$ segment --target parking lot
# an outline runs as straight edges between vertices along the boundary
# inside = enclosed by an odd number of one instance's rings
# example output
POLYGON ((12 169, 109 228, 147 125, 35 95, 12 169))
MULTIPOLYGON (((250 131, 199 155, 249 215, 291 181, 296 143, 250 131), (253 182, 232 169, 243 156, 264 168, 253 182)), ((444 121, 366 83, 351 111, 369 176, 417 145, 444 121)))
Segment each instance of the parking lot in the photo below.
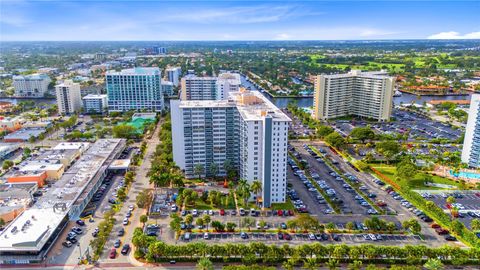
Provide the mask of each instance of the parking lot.
POLYGON ((335 120, 332 124, 338 132, 346 136, 350 133, 353 128, 358 127, 363 127, 369 124, 373 128, 375 132, 381 134, 398 133, 402 134, 409 131, 409 141, 413 141, 417 138, 422 138, 426 140, 437 139, 442 138, 440 139, 457 140, 462 135, 462 131, 458 129, 454 129, 450 126, 446 124, 428 119, 418 114, 401 110, 395 108, 393 111, 392 116, 396 121, 381 123, 368 123, 362 120, 335 120))
MULTIPOLYGON (((299 146, 299 143, 295 143, 292 151, 293 155, 297 155, 297 159, 306 161, 308 164, 308 170, 312 176, 317 175, 314 179, 324 191, 331 194, 327 194, 333 202, 339 205, 340 211, 347 214, 375 214, 373 207, 369 203, 364 200, 362 196, 355 191, 350 184, 345 181, 341 175, 339 175, 323 161, 324 160, 308 152, 308 147, 299 146)), ((354 176, 350 176, 352 182, 359 182, 354 176)), ((371 193, 366 195, 376 196, 376 194, 371 193)), ((323 214, 327 214, 325 211, 323 214)), ((309 192, 314 192, 313 190, 309 192)))
POLYGON ((452 206, 458 209, 458 220, 465 224, 465 226, 471 229, 471 221, 474 219, 480 219, 480 191, 417 191, 426 199, 432 201, 438 206, 443 208, 449 215, 450 213, 447 204, 446 199, 450 196, 454 197, 456 202, 452 206))
POLYGON ((263 242, 267 244, 276 244, 281 245, 285 243, 294 244, 303 244, 307 242, 321 242, 327 244, 339 243, 356 244, 374 243, 385 245, 405 245, 424 244, 424 240, 417 236, 411 235, 381 234, 337 234, 317 233, 313 234, 303 233, 269 233, 247 232, 241 233, 207 233, 205 237, 205 233, 188 233, 187 240, 185 233, 181 238, 182 242, 200 241, 209 242, 233 242, 248 243, 253 241, 258 242, 263 242))

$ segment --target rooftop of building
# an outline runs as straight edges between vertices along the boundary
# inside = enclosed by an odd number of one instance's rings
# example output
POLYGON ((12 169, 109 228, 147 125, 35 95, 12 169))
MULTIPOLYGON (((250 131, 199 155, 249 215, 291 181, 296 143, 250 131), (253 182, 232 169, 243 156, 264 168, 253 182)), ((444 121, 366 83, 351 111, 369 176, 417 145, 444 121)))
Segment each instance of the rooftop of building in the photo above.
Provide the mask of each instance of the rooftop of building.
POLYGON ((204 80, 213 81, 211 80, 216 81, 217 79, 217 77, 207 76, 201 77, 194 74, 187 74, 187 75, 182 78, 184 78, 190 80, 204 80))
POLYGON ((173 82, 168 81, 164 81, 162 80, 161 84, 164 85, 168 85, 173 86, 174 85, 173 82))
POLYGON ((44 74, 34 73, 36 74, 25 75, 21 75, 13 76, 13 80, 37 80, 50 79, 48 75, 44 74))
POLYGON ((387 78, 389 77, 394 78, 390 76, 389 76, 387 71, 383 70, 379 71, 367 71, 355 70, 351 70, 351 71, 347 73, 337 74, 321 75, 322 77, 331 78, 343 78, 354 77, 375 78, 387 78))
POLYGON ((236 102, 237 108, 243 119, 248 121, 251 120, 261 120, 267 115, 271 116, 274 121, 291 121, 291 119, 282 111, 277 107, 261 93, 258 91, 250 91, 243 88, 237 92, 230 92, 230 98, 233 98, 236 102))
POLYGON ((92 145, 69 170, 44 193, 33 206, 25 211, 9 224, 4 230, 0 232, 0 251, 40 251, 53 232, 66 217, 72 206, 85 192, 87 188, 91 187, 90 182, 101 168, 110 165, 105 162, 110 159, 112 154, 126 140, 120 139, 101 139, 92 145), (65 210, 54 206, 65 205, 65 210))
POLYGON ((231 83, 235 83, 239 85, 241 84, 241 79, 240 74, 236 73, 226 72, 219 74, 218 79, 220 81, 225 80, 223 81, 228 81, 231 83))
POLYGON ((55 85, 55 87, 67 87, 76 86, 80 86, 80 84, 75 82, 72 80, 64 80, 63 82, 55 85))
POLYGON ((181 70, 181 67, 170 67, 166 68, 166 71, 170 71, 181 70))
POLYGON ((80 149, 43 149, 43 151, 39 150, 36 157, 37 159, 50 160, 71 159, 72 159, 80 153, 80 149))
POLYGON ((124 69, 120 71, 115 71, 113 70, 107 71, 106 75, 159 75, 160 73, 160 69, 157 67, 134 67, 136 68, 128 69, 124 69))
POLYGON ((37 185, 34 183, 29 183, 13 184, 7 183, 9 184, 0 184, 0 213, 7 213, 13 210, 25 207, 27 205, 31 202, 33 192, 37 189, 37 185))
POLYGON ((15 139, 27 141, 30 137, 37 137, 41 134, 45 132, 45 128, 23 128, 21 129, 11 133, 4 136, 4 140, 15 140, 15 139))
POLYGON ((83 152, 90 147, 91 144, 87 142, 63 142, 56 145, 56 146, 51 149, 55 150, 59 150, 76 149, 81 151, 82 152, 83 152))
POLYGON ((95 100, 99 99, 103 99, 107 98, 107 95, 105 94, 89 94, 82 98, 82 99, 86 100, 91 99, 95 100))
POLYGON ((19 148, 20 145, 17 143, 0 143, 0 153, 3 152, 8 152, 13 151, 19 148))
POLYGON ((239 92, 229 92, 229 100, 185 100, 179 101, 179 108, 212 108, 237 107, 239 112, 245 120, 262 120, 265 115, 270 115, 276 121, 291 121, 291 119, 270 101, 258 91, 250 91, 242 88, 239 92))

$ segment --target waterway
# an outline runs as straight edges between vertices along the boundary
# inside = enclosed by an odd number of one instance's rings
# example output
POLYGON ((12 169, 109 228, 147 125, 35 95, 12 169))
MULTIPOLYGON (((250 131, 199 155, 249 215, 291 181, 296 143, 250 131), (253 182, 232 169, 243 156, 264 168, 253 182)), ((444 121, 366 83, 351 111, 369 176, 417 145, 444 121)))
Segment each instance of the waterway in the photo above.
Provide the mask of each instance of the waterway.
MULTIPOLYGON (((412 101, 417 104, 422 104, 431 100, 463 100, 470 99, 471 94, 459 96, 419 96, 411 94, 406 93, 402 93, 402 95, 398 97, 394 97, 394 104, 399 105, 402 103, 411 103, 412 101)), ((263 93, 267 98, 273 102, 276 106, 280 108, 284 108, 291 102, 296 102, 298 107, 309 107, 313 106, 313 97, 272 97, 266 93, 263 93)), ((252 90, 258 90, 257 87, 247 80, 242 76, 241 80, 244 87, 248 87, 252 90)))
POLYGON ((52 104, 56 104, 56 99, 34 98, 6 98, 0 97, 0 101, 9 102, 10 102, 13 104, 17 104, 23 101, 32 101, 38 104, 42 103, 51 105, 52 104))

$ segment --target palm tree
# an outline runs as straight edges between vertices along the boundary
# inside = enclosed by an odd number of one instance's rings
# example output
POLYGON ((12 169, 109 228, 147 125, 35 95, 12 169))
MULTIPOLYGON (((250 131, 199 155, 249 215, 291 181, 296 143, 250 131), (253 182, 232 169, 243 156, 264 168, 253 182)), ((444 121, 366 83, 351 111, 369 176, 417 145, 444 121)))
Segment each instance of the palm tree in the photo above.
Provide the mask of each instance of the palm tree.
POLYGON ((431 258, 427 260, 427 261, 424 265, 425 268, 429 270, 439 270, 444 269, 444 266, 442 262, 438 259, 431 258))
POLYGON ((326 266, 331 270, 336 270, 338 268, 339 262, 338 260, 331 258, 327 261, 326 266))
POLYGON ((214 269, 213 264, 208 258, 201 258, 198 262, 196 266, 196 269, 199 270, 212 270, 214 269))
POLYGON ((257 206, 259 203, 260 193, 261 193, 263 189, 262 187, 262 183, 258 180, 256 180, 252 182, 251 189, 256 195, 256 200, 257 206))
POLYGON ((203 220, 206 227, 207 232, 208 231, 208 227, 211 221, 211 219, 209 215, 205 215, 204 217, 203 215, 203 220))
POLYGON ((318 267, 316 258, 307 258, 304 260, 303 267, 304 269, 313 270, 317 268, 318 267))
POLYGON ((204 172, 204 166, 201 164, 197 164, 195 165, 193 170, 195 175, 198 175, 198 179, 200 180, 202 175, 204 172))
POLYGON ((293 270, 295 266, 295 262, 291 259, 290 259, 286 260, 286 261, 282 263, 282 267, 286 270, 293 270))
POLYGON ((238 195, 243 198, 245 208, 247 205, 247 204, 250 194, 250 186, 246 179, 242 179, 240 180, 239 180, 236 191, 237 191, 237 195, 238 195))
POLYGON ((453 204, 457 201, 456 200, 453 196, 449 196, 446 200, 446 201, 449 206, 451 217, 452 221, 454 217, 453 215, 453 212, 456 211, 455 207, 451 204, 453 204))

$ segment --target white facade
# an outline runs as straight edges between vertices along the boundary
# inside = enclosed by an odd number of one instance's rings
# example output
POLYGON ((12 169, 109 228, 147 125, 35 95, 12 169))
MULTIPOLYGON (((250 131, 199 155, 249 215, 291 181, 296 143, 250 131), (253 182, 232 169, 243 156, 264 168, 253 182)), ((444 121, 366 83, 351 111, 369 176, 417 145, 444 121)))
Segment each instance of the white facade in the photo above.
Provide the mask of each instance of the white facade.
POLYGON ((167 81, 168 81, 172 82, 174 86, 178 86, 179 84, 179 79, 181 72, 181 68, 179 67, 174 67, 170 68, 167 68, 166 71, 166 75, 167 81))
POLYGON ((323 120, 341 117, 351 115, 375 119, 379 121, 388 121, 392 111, 392 105, 394 90, 394 78, 386 75, 384 72, 363 72, 355 70, 346 74, 326 75, 318 75, 315 81, 314 106, 314 118, 323 120))
POLYGON ((70 80, 67 80, 63 83, 55 86, 56 92, 56 96, 59 114, 69 114, 74 113, 80 111, 82 106, 82 102, 80 88, 80 84, 74 82, 70 80))
POLYGON ((172 136, 174 161, 185 173, 186 177, 190 178, 197 177, 195 167, 199 165, 203 168, 202 176, 213 176, 212 163, 218 166, 218 176, 226 175, 223 164, 228 160, 238 173, 239 177, 250 182, 257 180, 261 181, 263 188, 262 200, 265 207, 269 207, 271 203, 281 203, 286 201, 286 167, 288 136, 288 124, 291 120, 287 116, 260 93, 243 90, 236 92, 231 92, 228 100, 181 101, 177 100, 171 102, 172 136))
POLYGON ((20 97, 43 98, 48 89, 49 83, 50 85, 51 80, 49 76, 45 74, 31 74, 33 75, 17 76, 13 76, 13 84, 15 91, 15 96, 20 97))
POLYGON ((188 75, 183 77, 181 81, 181 93, 180 98, 183 100, 216 100, 216 85, 217 77, 198 77, 194 75, 188 75))
POLYGON ((84 112, 87 113, 91 113, 100 114, 106 112, 108 105, 108 99, 107 95, 100 95, 90 94, 82 98, 83 102, 84 112))
POLYGON ((228 98, 230 92, 235 92, 239 91, 241 84, 240 74, 236 73, 221 73, 218 77, 216 83, 216 100, 220 100, 228 98))
POLYGON ((167 81, 163 81, 163 79, 161 83, 162 87, 162 91, 164 95, 164 96, 169 97, 169 96, 173 96, 174 90, 174 86, 173 82, 167 81))
POLYGON ((463 146, 461 158, 462 162, 467 163, 469 167, 480 168, 480 119, 479 115, 480 103, 480 94, 472 94, 471 99, 466 128, 463 146))

